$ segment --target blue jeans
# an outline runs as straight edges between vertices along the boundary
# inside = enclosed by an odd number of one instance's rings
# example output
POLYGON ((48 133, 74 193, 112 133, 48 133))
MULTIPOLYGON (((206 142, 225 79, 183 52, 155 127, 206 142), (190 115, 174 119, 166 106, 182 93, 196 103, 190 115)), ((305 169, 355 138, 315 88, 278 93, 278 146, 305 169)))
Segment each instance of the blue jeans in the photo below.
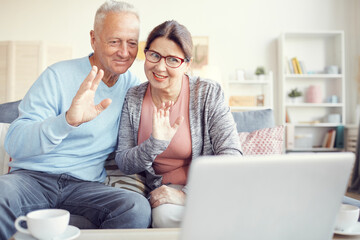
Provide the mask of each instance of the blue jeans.
POLYGON ((147 199, 140 194, 122 189, 106 186, 100 183, 83 181, 70 176, 66 174, 53 174, 24 170, 18 170, 8 174, 0 176, 0 239, 9 239, 16 231, 14 225, 15 219, 21 215, 25 215, 29 212, 34 210, 48 208, 59 208, 68 210, 71 214, 80 215, 85 217, 96 226, 100 228, 146 228, 150 226, 151 222, 151 208, 147 199))

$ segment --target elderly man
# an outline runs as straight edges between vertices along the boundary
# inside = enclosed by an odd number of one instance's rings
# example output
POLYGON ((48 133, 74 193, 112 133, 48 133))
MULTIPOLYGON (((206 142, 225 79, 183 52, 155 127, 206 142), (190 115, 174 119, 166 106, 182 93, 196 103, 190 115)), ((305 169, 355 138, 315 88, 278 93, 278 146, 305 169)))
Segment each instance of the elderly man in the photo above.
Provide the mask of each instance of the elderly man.
POLYGON ((94 52, 86 57, 57 63, 47 68, 36 81, 19 105, 20 116, 11 124, 5 142, 5 148, 13 159, 11 163, 11 173, 0 176, 0 239, 7 239, 15 233, 14 222, 15 218, 34 210, 46 208, 59 208, 68 210, 72 214, 83 216, 99 228, 147 228, 151 221, 151 209, 147 200, 139 194, 122 189, 102 185, 106 175, 104 163, 110 153, 115 150, 120 117, 125 94, 129 88, 139 83, 138 79, 128 71, 136 57, 138 48, 139 26, 139 16, 131 5, 123 2, 107 1, 98 10, 95 17, 94 28, 90 33, 92 47, 94 52))

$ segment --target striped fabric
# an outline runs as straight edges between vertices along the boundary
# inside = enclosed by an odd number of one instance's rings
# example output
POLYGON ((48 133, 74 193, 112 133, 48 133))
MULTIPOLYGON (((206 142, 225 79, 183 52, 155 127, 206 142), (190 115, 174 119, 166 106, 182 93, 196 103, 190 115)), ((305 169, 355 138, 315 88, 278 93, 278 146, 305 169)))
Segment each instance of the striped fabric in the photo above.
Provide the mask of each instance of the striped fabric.
POLYGON ((121 188, 133 191, 145 196, 149 193, 149 190, 145 184, 145 177, 139 174, 126 175, 120 171, 114 159, 110 159, 112 160, 107 160, 105 164, 105 168, 107 173, 107 175, 106 179, 104 183, 109 186, 121 188))

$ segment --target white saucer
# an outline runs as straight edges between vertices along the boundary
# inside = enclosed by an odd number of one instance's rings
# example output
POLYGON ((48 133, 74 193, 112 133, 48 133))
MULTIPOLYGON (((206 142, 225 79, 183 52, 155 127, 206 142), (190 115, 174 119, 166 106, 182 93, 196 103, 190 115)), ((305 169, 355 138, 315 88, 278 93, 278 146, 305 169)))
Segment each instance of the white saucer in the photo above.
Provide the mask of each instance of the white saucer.
MULTIPOLYGON (((77 238, 80 234, 80 229, 74 226, 70 225, 69 225, 64 233, 52 239, 55 240, 71 240, 77 238)), ((16 240, 37 240, 33 236, 19 232, 18 232, 13 236, 15 239, 16 240)))
POLYGON ((334 231, 335 234, 343 235, 352 236, 360 235, 360 222, 358 222, 348 230, 345 231, 335 230, 334 231))

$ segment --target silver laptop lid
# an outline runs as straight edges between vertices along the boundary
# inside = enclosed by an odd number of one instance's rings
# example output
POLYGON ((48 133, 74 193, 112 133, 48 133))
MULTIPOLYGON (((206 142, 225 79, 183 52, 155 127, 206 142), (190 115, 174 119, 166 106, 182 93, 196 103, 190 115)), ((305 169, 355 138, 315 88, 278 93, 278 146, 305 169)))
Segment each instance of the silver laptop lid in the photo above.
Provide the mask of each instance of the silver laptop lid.
POLYGON ((190 171, 188 184, 189 188, 181 233, 181 240, 204 239, 210 240, 217 239, 244 239, 289 240, 332 239, 334 222, 343 197, 354 162, 354 153, 314 153, 312 154, 293 154, 238 157, 232 156, 208 156, 199 158, 193 161, 190 171))

